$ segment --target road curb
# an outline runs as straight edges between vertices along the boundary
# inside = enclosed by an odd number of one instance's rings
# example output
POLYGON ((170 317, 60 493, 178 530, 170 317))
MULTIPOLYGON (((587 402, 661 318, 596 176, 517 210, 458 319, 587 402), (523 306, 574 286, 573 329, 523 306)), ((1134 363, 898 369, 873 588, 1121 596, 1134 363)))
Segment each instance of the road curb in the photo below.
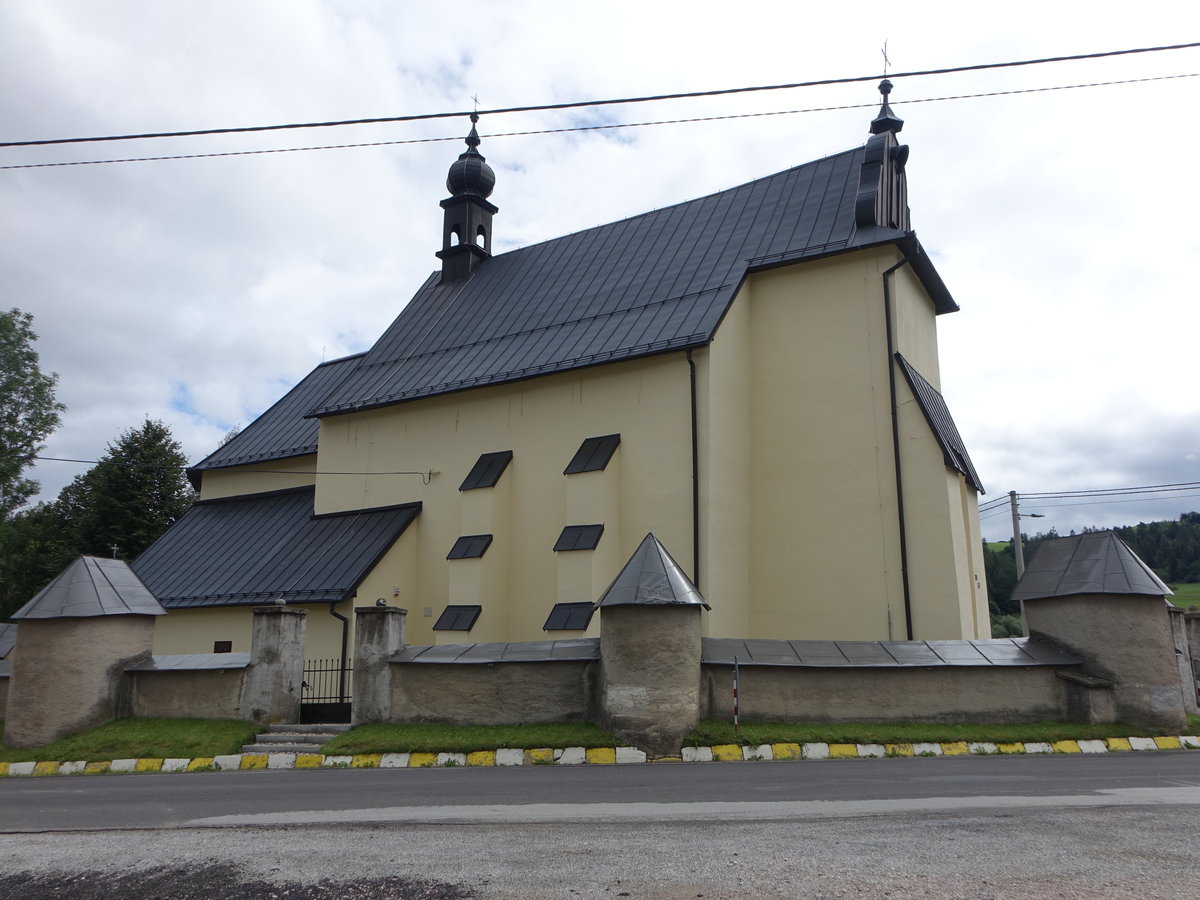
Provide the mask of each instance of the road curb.
POLYGON ((543 765, 619 765, 666 762, 809 761, 829 759, 1035 754, 1092 754, 1191 749, 1200 750, 1200 737, 1189 735, 1152 737, 1116 737, 1104 739, 998 743, 962 742, 875 744, 783 743, 752 745, 731 744, 682 748, 680 757, 648 758, 644 752, 632 747, 501 749, 457 753, 390 753, 339 755, 282 753, 225 755, 187 759, 140 758, 105 761, 80 761, 0 762, 0 777, 38 777, 51 775, 165 773, 267 769, 346 768, 468 768, 543 765))

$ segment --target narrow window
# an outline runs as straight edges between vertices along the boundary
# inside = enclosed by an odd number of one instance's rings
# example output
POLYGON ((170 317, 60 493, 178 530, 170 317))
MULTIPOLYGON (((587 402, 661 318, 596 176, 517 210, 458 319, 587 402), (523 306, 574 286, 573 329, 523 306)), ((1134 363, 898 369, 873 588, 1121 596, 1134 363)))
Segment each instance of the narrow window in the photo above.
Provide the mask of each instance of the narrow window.
POLYGON ((558 603, 554 605, 543 627, 544 631, 567 630, 584 630, 588 627, 595 608, 591 602, 572 602, 570 603, 558 603))
POLYGON ((511 450, 502 451, 482 454, 472 468, 458 490, 464 491, 495 486, 514 455, 511 450))
POLYGON ((493 539, 493 535, 489 534, 471 535, 459 537, 451 549, 446 558, 448 560, 478 558, 482 557, 490 545, 493 539))
POLYGON ((574 525, 564 527, 553 549, 558 551, 593 550, 598 544, 604 529, 603 524, 593 525, 574 525))
POLYGON ((605 470, 620 442, 620 433, 586 438, 564 471, 565 475, 576 474, 584 472, 605 470))
POLYGON ((472 629, 483 608, 479 605, 447 605, 433 626, 433 630, 463 631, 468 632, 472 629))

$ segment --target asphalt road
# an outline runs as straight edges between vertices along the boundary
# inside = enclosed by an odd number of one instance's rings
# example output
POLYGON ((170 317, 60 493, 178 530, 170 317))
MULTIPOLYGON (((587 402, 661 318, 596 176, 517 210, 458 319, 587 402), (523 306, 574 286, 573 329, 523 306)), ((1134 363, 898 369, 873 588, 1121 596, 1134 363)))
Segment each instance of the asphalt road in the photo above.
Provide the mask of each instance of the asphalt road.
POLYGON ((686 897, 1200 897, 1200 753, 1163 753, 1123 755, 914 759, 564 768, 279 771, 145 776, 60 777, 0 780, 0 897, 144 898, 267 897, 637 897, 670 900, 686 897))

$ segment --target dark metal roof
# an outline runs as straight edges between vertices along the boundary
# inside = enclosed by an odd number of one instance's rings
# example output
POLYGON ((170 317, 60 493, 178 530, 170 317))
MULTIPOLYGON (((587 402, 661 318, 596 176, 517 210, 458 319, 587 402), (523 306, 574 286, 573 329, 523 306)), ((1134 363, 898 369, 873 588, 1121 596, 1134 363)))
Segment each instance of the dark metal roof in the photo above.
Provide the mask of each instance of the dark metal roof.
MULTIPOLYGON (((910 232, 874 224, 861 228, 855 222, 856 197, 880 190, 863 169, 865 149, 860 147, 714 194, 492 257, 482 262, 467 281, 443 282, 438 272, 430 277, 376 344, 309 415, 329 415, 707 344, 748 271, 875 245, 912 241, 910 232)), ((924 256, 913 264, 934 297, 939 313, 957 309, 924 256)), ((902 188, 902 171, 893 180, 902 188)))
POLYGON ((346 600, 420 511, 420 503, 392 507, 313 516, 313 486, 198 502, 133 563, 133 568, 166 608, 261 604, 281 597, 290 602, 325 602, 346 600))
POLYGON ((711 608, 699 591, 655 536, 648 533, 622 570, 595 604, 595 607, 623 605, 702 605, 706 610, 711 608))
POLYGON ((1122 594, 1145 595, 1165 598, 1173 593, 1135 553, 1111 531, 1071 536, 1044 541, 1037 549, 1011 596, 1016 600, 1025 600, 1081 594, 1122 594))
POLYGON ((244 669, 250 665, 252 655, 248 652, 232 653, 167 655, 152 656, 126 668, 126 672, 203 671, 233 669, 244 669))
POLYGON ((11 652, 15 644, 18 625, 13 624, 0 623, 0 660, 5 659, 11 652))
POLYGON ((483 664, 507 662, 533 662, 595 660, 600 657, 600 646, 598 637, 566 640, 507 643, 487 643, 433 646, 406 646, 391 658, 390 662, 442 664, 483 664))
POLYGON ((124 615, 164 615, 165 611, 153 593, 123 560, 81 556, 71 563, 43 589, 13 615, 12 619, 46 619, 124 615))
POLYGON ((702 663, 732 665, 736 655, 739 665, 804 667, 817 668, 886 667, 1079 665, 1080 661, 1050 645, 1025 638, 982 640, 922 641, 907 642, 758 640, 702 637, 702 663))
POLYGON ((232 439, 190 469, 188 473, 310 454, 317 452, 318 424, 315 420, 305 419, 304 414, 332 390, 350 371, 363 354, 358 354, 320 364, 297 385, 232 439))
POLYGON ((980 493, 985 493, 983 487, 943 397, 898 351, 895 356, 943 453, 945 464, 964 475, 969 483, 980 493))

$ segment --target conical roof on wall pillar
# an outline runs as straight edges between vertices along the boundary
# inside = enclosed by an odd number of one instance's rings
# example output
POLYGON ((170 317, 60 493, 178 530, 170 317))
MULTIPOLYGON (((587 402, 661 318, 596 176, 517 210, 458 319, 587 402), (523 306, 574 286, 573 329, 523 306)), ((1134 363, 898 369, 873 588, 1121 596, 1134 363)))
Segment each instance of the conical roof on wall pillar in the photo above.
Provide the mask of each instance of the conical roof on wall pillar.
POLYGON ((1048 540, 1040 545, 1012 594, 1013 600, 1023 600, 1084 594, 1116 594, 1166 597, 1173 594, 1170 588, 1157 577, 1147 564, 1110 530, 1048 540))
POLYGON ((623 605, 701 605, 706 609, 712 609, 698 590, 669 553, 652 533, 648 533, 624 567, 601 597, 595 602, 595 607, 623 605))
POLYGON ((26 604, 13 615, 12 619, 46 619, 124 615, 162 615, 167 614, 155 597, 123 560, 80 556, 26 604))

